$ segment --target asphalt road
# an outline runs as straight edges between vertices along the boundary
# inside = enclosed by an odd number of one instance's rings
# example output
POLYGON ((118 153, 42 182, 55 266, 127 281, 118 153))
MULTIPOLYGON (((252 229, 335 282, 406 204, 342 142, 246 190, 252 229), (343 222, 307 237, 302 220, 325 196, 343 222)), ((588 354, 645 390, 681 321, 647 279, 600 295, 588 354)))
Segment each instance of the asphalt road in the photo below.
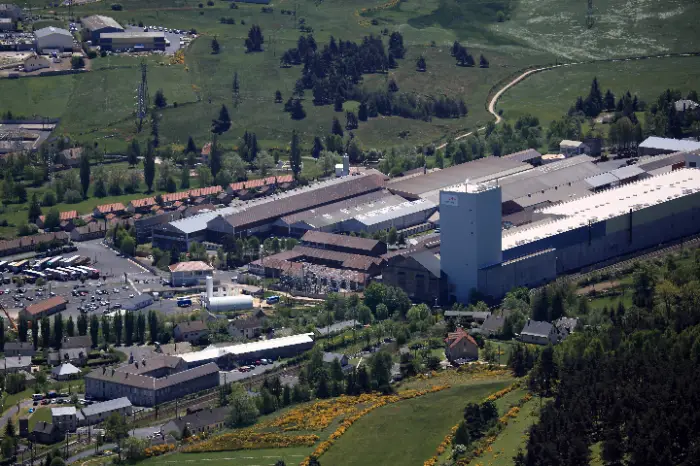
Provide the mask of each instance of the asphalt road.
MULTIPOLYGON (((69 457, 65 462, 69 464, 91 456, 95 454, 95 448, 91 448, 81 452, 69 457)), ((116 444, 112 443, 107 443, 109 444, 105 444, 98 448, 98 451, 112 450, 116 448, 116 444)))

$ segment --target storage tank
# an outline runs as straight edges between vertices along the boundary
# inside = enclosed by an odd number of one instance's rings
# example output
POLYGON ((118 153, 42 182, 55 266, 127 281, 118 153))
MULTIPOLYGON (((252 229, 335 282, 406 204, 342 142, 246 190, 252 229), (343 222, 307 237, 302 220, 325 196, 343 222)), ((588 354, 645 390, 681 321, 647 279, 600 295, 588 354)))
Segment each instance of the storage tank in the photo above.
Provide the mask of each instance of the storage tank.
POLYGON ((209 301, 213 296, 213 277, 211 276, 207 276, 206 279, 206 296, 209 301))
POLYGON ((224 312, 236 310, 247 310, 253 308, 253 297, 248 295, 238 295, 234 296, 216 297, 208 298, 207 303, 207 309, 211 312, 224 312))

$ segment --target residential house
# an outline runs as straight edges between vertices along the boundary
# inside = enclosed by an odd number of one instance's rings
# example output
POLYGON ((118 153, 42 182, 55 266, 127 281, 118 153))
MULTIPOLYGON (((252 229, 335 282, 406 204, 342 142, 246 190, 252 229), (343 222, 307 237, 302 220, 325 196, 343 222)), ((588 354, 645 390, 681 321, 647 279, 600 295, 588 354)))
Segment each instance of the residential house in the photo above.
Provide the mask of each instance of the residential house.
POLYGON ((80 163, 80 159, 82 155, 83 149, 82 147, 75 147, 61 151, 59 155, 59 162, 67 167, 72 168, 78 167, 80 163))
POLYGON ((60 363, 68 363, 79 366, 83 366, 87 364, 88 356, 88 350, 85 346, 81 348, 77 348, 59 349, 59 359, 60 363))
MULTIPOLYGON (((61 229, 66 230, 64 226, 64 221, 66 227, 70 225, 69 229, 72 230, 73 221, 78 218, 78 214, 76 210, 59 212, 59 224, 63 228, 61 229)), ((45 215, 41 215, 38 219, 36 224, 40 228, 44 228, 45 215)))
POLYGON ((556 344, 559 340, 559 333, 554 325, 545 321, 536 321, 529 318, 520 334, 520 340, 526 343, 538 344, 541 345, 556 344))
POLYGON ((30 439, 34 442, 42 444, 53 444, 62 441, 65 437, 65 435, 55 424, 43 421, 38 421, 35 425, 30 435, 30 439))
POLYGON ((199 434, 203 432, 209 432, 221 429, 225 426, 225 422, 230 410, 225 407, 217 408, 206 408, 168 422, 161 427, 162 434, 176 433, 175 437, 181 438, 184 432, 186 427, 191 435, 199 434))
POLYGON ((69 237, 67 233, 63 232, 52 232, 17 238, 10 240, 0 241, 0 256, 12 255, 35 250, 40 246, 48 243, 51 244, 61 245, 69 243, 69 237))
POLYGON ((197 343, 204 337, 208 336, 209 331, 205 322, 201 321, 186 321, 175 326, 173 330, 173 335, 176 341, 186 341, 192 343, 197 343))
POLYGON ((23 64, 25 72, 32 72, 40 69, 49 68, 50 66, 50 62, 46 57, 34 54, 24 60, 23 64))
POLYGON ((228 329, 228 333, 233 336, 242 336, 250 339, 260 337, 263 328, 261 320, 255 317, 239 317, 229 322, 228 329))
POLYGON ((79 369, 70 363, 64 363, 60 365, 53 368, 51 372, 51 377, 58 381, 64 381, 73 379, 78 378, 81 373, 80 369, 79 369))
POLYGON ((140 213, 145 214, 151 212, 152 207, 158 205, 154 197, 148 197, 150 198, 145 198, 133 200, 128 203, 126 207, 126 211, 132 213, 140 213))
POLYGON ((472 336, 467 333, 464 329, 460 327, 454 332, 449 333, 445 341, 446 345, 445 352, 447 359, 452 362, 464 360, 478 360, 478 345, 472 336))
POLYGON ((106 234, 107 230, 107 226, 104 221, 95 221, 97 222, 92 222, 84 226, 74 228, 70 233, 70 238, 74 241, 86 241, 99 238, 103 238, 106 234))
POLYGON ((208 264, 202 261, 190 261, 188 262, 180 262, 169 266, 170 274, 170 282, 171 286, 191 286, 203 283, 207 276, 213 274, 214 268, 208 264))
POLYGON ((349 363, 349 359, 347 355, 338 353, 328 352, 323 352, 323 362, 326 364, 333 364, 335 360, 339 360, 343 372, 349 372, 353 370, 353 366, 349 363))
POLYGON ((75 432, 77 428, 77 411, 75 407, 71 406, 72 407, 59 407, 51 408, 52 424, 56 426, 61 432, 75 432))
POLYGON ((4 353, 6 357, 19 356, 27 356, 32 357, 35 353, 34 345, 30 342, 24 342, 14 341, 12 342, 8 342, 4 344, 4 353))
POLYGON ((82 408, 82 419, 80 422, 81 425, 93 425, 104 421, 113 414, 116 413, 123 417, 127 418, 132 415, 132 404, 127 397, 121 397, 115 399, 95 404, 82 408))
POLYGON ((507 316, 505 313, 498 315, 494 314, 490 314, 484 321, 480 328, 482 334, 486 336, 494 336, 499 335, 502 333, 505 320, 507 316))
POLYGON ((562 140, 560 144, 560 153, 568 157, 577 155, 586 154, 590 151, 589 150, 588 146, 584 143, 580 141, 562 140))
POLYGON ((120 215, 124 213, 126 209, 122 203, 112 203, 96 206, 93 211, 93 216, 97 218, 105 217, 110 214, 120 215))

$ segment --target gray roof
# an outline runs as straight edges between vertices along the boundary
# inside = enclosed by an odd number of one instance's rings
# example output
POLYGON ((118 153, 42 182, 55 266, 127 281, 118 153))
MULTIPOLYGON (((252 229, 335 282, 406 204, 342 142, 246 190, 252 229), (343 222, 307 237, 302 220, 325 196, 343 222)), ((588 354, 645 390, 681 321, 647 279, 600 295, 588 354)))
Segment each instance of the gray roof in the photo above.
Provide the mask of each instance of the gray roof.
POLYGON ((118 29, 123 30, 123 28, 117 21, 110 17, 101 15, 93 15, 80 19, 83 27, 91 31, 93 31, 105 28, 114 28, 118 29))
POLYGON ((470 317, 476 320, 484 320, 489 317, 491 313, 487 311, 464 311, 448 310, 443 314, 447 317, 470 317))
POLYGON ((441 272, 440 261, 433 251, 429 250, 423 250, 409 255, 419 263, 435 276, 439 278, 441 276, 441 272))
POLYGON ((42 433, 50 435, 58 428, 53 424, 48 422, 42 421, 38 421, 35 425, 32 431, 34 433, 42 433))
POLYGON ((75 348, 59 349, 59 356, 60 360, 71 359, 78 359, 83 358, 87 359, 88 355, 88 349, 83 347, 81 348, 75 348))
POLYGON ((437 209, 437 204, 427 199, 421 199, 414 201, 407 201, 400 204, 381 208, 354 216, 355 220, 364 225, 376 225, 388 221, 395 220, 418 213, 437 209))
POLYGON ((71 375, 78 374, 82 371, 70 363, 65 363, 58 366, 54 367, 51 372, 54 375, 71 375))
POLYGON ((92 343, 92 339, 88 334, 83 336, 65 337, 60 347, 64 349, 77 348, 82 348, 91 347, 92 343))
POLYGON ((77 411, 75 407, 54 407, 56 408, 51 408, 51 413, 52 417, 57 416, 76 415, 77 411))
POLYGON ((529 149, 511 154, 503 155, 501 158, 523 162, 527 162, 541 157, 543 155, 534 149, 529 149))
POLYGON ((82 409, 83 416, 90 416, 126 408, 133 405, 126 396, 119 398, 87 406, 82 409))
POLYGON ((542 321, 528 320, 525 326, 521 332, 521 335, 525 334, 544 337, 548 338, 553 326, 550 322, 542 321))
POLYGON ((343 357, 347 357, 343 354, 339 353, 328 352, 324 352, 323 355, 323 362, 330 363, 337 359, 338 361, 342 361, 343 357))
POLYGON ((25 342, 14 341, 10 342, 6 342, 4 345, 4 350, 7 351, 8 349, 15 350, 20 350, 33 349, 33 344, 30 342, 25 342))
POLYGON ((67 30, 59 28, 52 27, 43 28, 35 31, 35 37, 40 38, 45 37, 50 35, 57 34, 66 36, 73 37, 71 33, 67 30))
POLYGON ((129 298, 123 302, 122 307, 125 309, 129 309, 133 307, 137 307, 143 303, 153 299, 151 295, 145 294, 141 294, 143 295, 138 295, 133 298, 129 298))
POLYGON ((357 215, 377 209, 401 204, 407 200, 397 195, 391 195, 383 191, 379 191, 354 198, 298 213, 288 216, 283 217, 281 221, 287 224, 292 225, 302 222, 313 228, 321 228, 327 226, 336 224, 351 219, 357 215))
POLYGON ((406 194, 411 197, 417 197, 422 194, 457 184, 464 183, 466 179, 475 180, 485 180, 503 177, 512 174, 533 169, 529 164, 505 158, 487 157, 435 171, 431 173, 391 184, 388 188, 393 192, 400 195, 406 194))
POLYGON ((217 408, 207 408, 171 421, 165 425, 172 423, 182 432, 187 424, 191 430, 198 430, 201 428, 214 424, 224 422, 228 416, 230 411, 228 407, 221 407, 217 408))
POLYGON ((481 327, 482 333, 495 334, 499 333, 502 329, 506 318, 504 315, 498 315, 490 314, 485 320, 481 327))
POLYGON ((32 358, 29 356, 10 356, 0 360, 0 370, 4 369, 5 367, 10 368, 19 368, 24 367, 31 366, 32 362, 32 358))
POLYGON ((181 332, 185 333, 190 332, 199 332, 204 331, 208 329, 207 325, 202 321, 198 320, 196 321, 188 321, 177 324, 175 328, 178 328, 181 332))
POLYGON ((135 32, 129 32, 107 33, 103 33, 100 35, 100 39, 125 39, 130 38, 143 39, 164 38, 165 36, 164 32, 141 32, 137 31, 135 32))
POLYGON ((537 191, 511 200, 524 209, 528 207, 537 206, 544 203, 554 204, 554 203, 567 201, 579 197, 590 194, 590 186, 584 181, 577 181, 567 184, 546 189, 543 191, 537 191))
POLYGON ((686 152, 676 152, 669 154, 654 156, 639 161, 637 165, 640 168, 648 172, 661 168, 669 167, 675 164, 685 163, 686 152))
POLYGON ((644 148, 655 149, 678 152, 681 151, 691 151, 700 149, 700 142, 688 140, 681 140, 652 136, 643 141, 638 147, 644 149, 644 148))
POLYGON ((93 370, 86 378, 116 383, 149 390, 157 390, 189 381, 197 378, 206 376, 214 373, 218 373, 219 369, 215 363, 208 363, 195 368, 175 373, 165 377, 157 378, 136 374, 131 374, 127 372, 113 371, 109 369, 103 374, 101 369, 93 370))
POLYGON ((586 183, 590 185, 594 189, 614 184, 620 181, 614 174, 607 172, 609 173, 602 173, 585 179, 586 183))
POLYGON ((329 326, 317 327, 316 330, 317 333, 324 335, 335 332, 354 327, 358 321, 352 320, 344 321, 332 324, 329 326))
POLYGON ((629 165, 611 171, 609 172, 620 180, 624 180, 633 178, 645 173, 645 171, 637 166, 633 165, 629 165))

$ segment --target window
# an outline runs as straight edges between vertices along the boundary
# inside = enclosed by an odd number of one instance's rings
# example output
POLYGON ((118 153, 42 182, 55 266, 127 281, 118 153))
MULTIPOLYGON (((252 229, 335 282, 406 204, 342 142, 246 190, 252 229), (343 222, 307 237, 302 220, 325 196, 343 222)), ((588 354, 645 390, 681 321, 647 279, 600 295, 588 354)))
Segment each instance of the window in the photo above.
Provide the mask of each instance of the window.
POLYGON ((696 168, 697 164, 696 162, 689 162, 689 167, 692 168, 696 168))

